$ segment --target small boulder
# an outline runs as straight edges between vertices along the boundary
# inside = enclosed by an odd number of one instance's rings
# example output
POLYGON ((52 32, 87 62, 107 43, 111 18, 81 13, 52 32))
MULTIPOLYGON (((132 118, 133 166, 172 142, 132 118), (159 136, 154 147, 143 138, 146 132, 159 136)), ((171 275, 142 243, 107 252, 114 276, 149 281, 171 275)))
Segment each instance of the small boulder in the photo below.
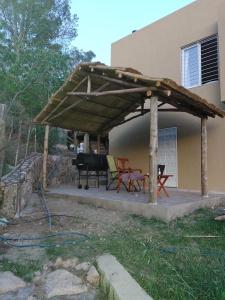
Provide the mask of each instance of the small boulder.
POLYGON ((90 268, 90 263, 88 262, 84 262, 79 264, 74 268, 78 271, 85 271, 85 272, 89 270, 90 268))
POLYGON ((44 288, 48 299, 55 296, 66 296, 80 294, 88 291, 86 286, 82 284, 82 280, 78 277, 67 271, 62 269, 55 270, 57 271, 52 272, 47 275, 45 284, 44 288))
POLYGON ((44 264, 43 267, 43 271, 46 272, 47 271, 49 267, 48 268, 48 264, 44 264))
POLYGON ((77 259, 76 257, 72 259, 68 259, 62 262, 62 267, 66 269, 73 269, 77 266, 79 259, 78 261, 78 257, 77 259))
POLYGON ((55 264, 54 265, 55 268, 61 268, 63 264, 63 261, 61 257, 58 257, 56 260, 55 264))
POLYGON ((18 290, 18 289, 23 288, 26 286, 26 283, 20 278, 16 276, 11 272, 7 271, 8 272, 0 272, 0 294, 2 294, 18 290))
POLYGON ((40 271, 37 271, 35 272, 34 273, 35 278, 37 276, 41 276, 41 272, 40 271))
POLYGON ((100 276, 98 272, 94 266, 91 266, 87 274, 87 278, 86 278, 89 283, 95 286, 98 286, 100 280, 100 276))
POLYGON ((37 300, 37 298, 36 297, 31 295, 31 296, 28 297, 27 300, 37 300))

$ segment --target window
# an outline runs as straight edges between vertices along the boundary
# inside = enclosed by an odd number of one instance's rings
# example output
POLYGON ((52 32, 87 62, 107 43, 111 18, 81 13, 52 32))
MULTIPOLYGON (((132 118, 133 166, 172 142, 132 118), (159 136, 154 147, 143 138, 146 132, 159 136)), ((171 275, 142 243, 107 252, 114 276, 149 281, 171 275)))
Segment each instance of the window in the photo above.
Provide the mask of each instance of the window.
POLYGON ((206 39, 200 41, 190 46, 186 47, 182 49, 182 83, 184 87, 189 88, 201 85, 210 82, 219 80, 218 63, 218 45, 217 36, 213 36, 206 39))

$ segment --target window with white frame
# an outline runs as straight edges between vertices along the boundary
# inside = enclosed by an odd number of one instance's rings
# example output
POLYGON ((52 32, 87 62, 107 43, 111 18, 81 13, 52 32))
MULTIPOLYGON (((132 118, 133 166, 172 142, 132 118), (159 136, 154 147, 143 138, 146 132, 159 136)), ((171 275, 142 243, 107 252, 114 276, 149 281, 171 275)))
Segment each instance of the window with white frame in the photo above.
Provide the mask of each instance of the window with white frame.
POLYGON ((217 34, 208 38, 195 43, 182 49, 182 83, 184 87, 189 88, 197 86, 211 82, 219 80, 218 61, 218 41, 217 34))

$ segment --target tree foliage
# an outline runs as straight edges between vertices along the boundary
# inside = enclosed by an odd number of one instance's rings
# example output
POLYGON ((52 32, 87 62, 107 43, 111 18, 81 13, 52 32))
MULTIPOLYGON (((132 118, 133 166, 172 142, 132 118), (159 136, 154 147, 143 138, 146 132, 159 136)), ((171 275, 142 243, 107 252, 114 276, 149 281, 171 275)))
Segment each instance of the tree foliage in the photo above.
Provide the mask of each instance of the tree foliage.
POLYGON ((13 132, 15 136, 18 129, 18 124, 21 119, 25 122, 29 123, 32 118, 38 113, 47 101, 50 95, 61 86, 73 67, 77 64, 83 61, 91 61, 95 55, 91 50, 86 52, 74 46, 74 41, 77 35, 78 22, 78 18, 76 14, 72 15, 70 8, 70 0, 0 0, 0 81, 1 85, 0 94, 0 103, 6 103, 10 128, 13 117, 14 123, 13 132))
POLYGON ((1 102, 7 102, 8 108, 18 113, 22 111, 31 116, 37 113, 46 101, 49 95, 60 86, 74 64, 83 61, 90 61, 94 56, 92 51, 85 52, 71 46, 71 42, 76 38, 77 34, 78 17, 70 13, 70 4, 68 0, 0 0, 0 77, 1 87, 0 96, 1 102))

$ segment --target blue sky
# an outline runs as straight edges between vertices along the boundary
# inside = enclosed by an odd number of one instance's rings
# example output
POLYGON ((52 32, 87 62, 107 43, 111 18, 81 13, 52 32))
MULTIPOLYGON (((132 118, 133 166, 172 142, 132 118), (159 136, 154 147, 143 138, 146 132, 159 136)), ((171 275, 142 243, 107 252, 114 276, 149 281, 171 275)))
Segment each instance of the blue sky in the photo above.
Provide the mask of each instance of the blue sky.
POLYGON ((96 54, 96 61, 100 61, 107 64, 110 64, 110 58, 111 44, 117 40, 129 34, 133 31, 141 28, 187 5, 195 1, 193 0, 112 0, 71 0, 71 6, 72 12, 77 14, 79 18, 78 36, 75 41, 75 44, 78 48, 86 51, 91 50, 96 54))

